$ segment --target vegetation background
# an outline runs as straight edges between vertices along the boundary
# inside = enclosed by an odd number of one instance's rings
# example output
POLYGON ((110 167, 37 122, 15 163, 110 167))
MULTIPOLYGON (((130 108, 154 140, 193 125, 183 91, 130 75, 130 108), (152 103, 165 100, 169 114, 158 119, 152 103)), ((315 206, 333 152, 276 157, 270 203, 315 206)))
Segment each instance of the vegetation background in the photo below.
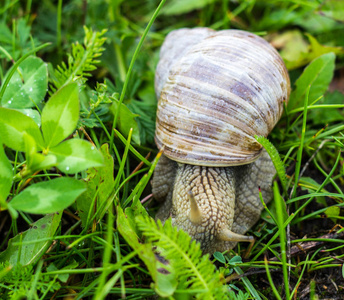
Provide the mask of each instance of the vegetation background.
POLYGON ((2 0, 0 7, 0 143, 0 252, 0 299, 135 299, 164 297, 173 299, 343 299, 344 291, 343 188, 344 108, 344 2, 340 0, 267 0, 187 0, 126 0, 42 0, 2 0), (215 253, 213 257, 203 256, 197 244, 191 242, 187 234, 176 229, 168 222, 163 226, 152 219, 159 205, 152 200, 149 181, 159 156, 154 144, 156 100, 154 92, 154 74, 159 55, 159 49, 167 33, 177 28, 205 26, 218 30, 234 28, 251 31, 262 36, 278 49, 289 71, 293 88, 289 103, 281 120, 269 137, 274 147, 264 139, 260 140, 270 153, 278 170, 274 191, 274 200, 263 213, 261 219, 251 231, 257 241, 250 252, 246 252, 244 243, 225 253, 215 253))

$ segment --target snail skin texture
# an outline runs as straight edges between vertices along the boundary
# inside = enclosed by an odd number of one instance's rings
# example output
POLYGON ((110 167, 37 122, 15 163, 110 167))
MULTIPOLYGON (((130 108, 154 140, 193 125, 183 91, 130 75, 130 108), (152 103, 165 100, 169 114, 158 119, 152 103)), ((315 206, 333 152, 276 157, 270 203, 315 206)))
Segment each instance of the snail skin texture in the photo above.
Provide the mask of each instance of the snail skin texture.
POLYGON ((158 103, 155 140, 159 149, 164 150, 156 168, 152 182, 153 194, 156 199, 164 202, 156 216, 163 221, 171 216, 173 224, 189 233, 192 238, 200 242, 204 252, 224 251, 233 248, 238 241, 252 241, 253 237, 244 235, 259 218, 263 207, 259 198, 259 186, 265 203, 269 202, 272 196, 271 185, 275 170, 268 155, 259 143, 255 140, 254 135, 267 136, 281 117, 283 110, 283 103, 287 104, 290 92, 289 76, 283 61, 276 50, 265 40, 251 33, 238 30, 215 31, 207 28, 196 28, 172 31, 166 38, 161 48, 160 57, 156 72, 155 87, 158 103))

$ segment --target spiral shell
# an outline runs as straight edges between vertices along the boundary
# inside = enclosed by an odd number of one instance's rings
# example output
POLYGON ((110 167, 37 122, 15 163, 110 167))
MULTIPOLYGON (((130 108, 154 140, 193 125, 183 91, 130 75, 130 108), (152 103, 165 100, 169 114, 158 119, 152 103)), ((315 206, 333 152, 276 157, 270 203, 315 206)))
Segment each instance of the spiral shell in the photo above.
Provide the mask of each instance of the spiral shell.
POLYGON ((251 162, 258 158, 262 146, 255 140, 254 135, 267 136, 281 117, 283 110, 283 102, 287 102, 290 92, 290 83, 288 73, 282 59, 274 48, 263 39, 251 33, 238 30, 230 30, 216 31, 206 28, 176 30, 168 35, 161 49, 160 58, 156 73, 155 86, 157 97, 159 98, 157 115, 155 140, 159 149, 164 146, 164 154, 171 159, 179 162, 197 165, 214 166, 226 166, 246 164, 251 162))

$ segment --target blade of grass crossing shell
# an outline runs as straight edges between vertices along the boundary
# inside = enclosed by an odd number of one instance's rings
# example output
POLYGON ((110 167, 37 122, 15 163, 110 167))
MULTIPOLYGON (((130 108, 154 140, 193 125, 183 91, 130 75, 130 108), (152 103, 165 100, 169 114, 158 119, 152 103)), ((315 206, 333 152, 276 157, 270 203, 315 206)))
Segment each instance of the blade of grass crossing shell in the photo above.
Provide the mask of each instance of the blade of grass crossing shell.
POLYGON ((289 299, 290 297, 289 283, 287 265, 286 242, 287 242, 286 235, 286 233, 284 225, 284 215, 286 215, 282 212, 286 211, 286 207, 283 199, 280 195, 280 194, 277 182, 274 182, 274 186, 273 188, 275 204, 276 205, 277 223, 279 232, 280 240, 281 257, 282 261, 283 279, 284 279, 285 291, 286 299, 289 299))
POLYGON ((255 136, 255 138, 265 149, 268 153, 274 166, 281 183, 283 188, 284 194, 288 193, 287 192, 287 179, 284 165, 281 159, 277 150, 270 141, 266 138, 262 136, 255 136))
MULTIPOLYGON (((136 61, 138 54, 147 35, 153 23, 157 17, 162 7, 166 1, 167 0, 162 0, 157 8, 154 13, 146 27, 142 36, 136 48, 128 69, 126 76, 121 94, 118 105, 118 107, 120 107, 124 99, 125 94, 128 86, 129 81, 133 68, 134 62, 136 61)), ((111 153, 114 137, 114 130, 116 127, 119 111, 120 110, 116 110, 112 126, 112 129, 110 141, 110 151, 111 153)))

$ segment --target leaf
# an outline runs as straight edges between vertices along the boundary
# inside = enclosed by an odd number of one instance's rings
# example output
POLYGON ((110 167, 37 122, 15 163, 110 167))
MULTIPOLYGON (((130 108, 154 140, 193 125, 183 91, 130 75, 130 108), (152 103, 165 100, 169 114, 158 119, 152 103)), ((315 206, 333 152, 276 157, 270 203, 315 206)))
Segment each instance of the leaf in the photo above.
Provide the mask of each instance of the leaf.
POLYGON ((296 87, 291 94, 290 99, 288 106, 289 110, 295 108, 304 106, 304 101, 307 89, 311 85, 309 93, 309 103, 311 103, 325 93, 332 79, 335 65, 335 55, 332 53, 327 53, 317 58, 310 63, 305 69, 301 75, 295 83, 296 87))
POLYGON ((79 118, 79 97, 78 86, 76 83, 72 83, 63 87, 59 90, 49 99, 42 112, 42 129, 46 147, 53 147, 69 136, 75 129, 79 118))
POLYGON ((83 182, 67 177, 61 177, 53 180, 37 183, 30 186, 13 198, 10 203, 13 208, 22 211, 35 214, 44 214, 56 212, 64 209, 71 205, 80 194, 85 191, 85 186, 83 182))
POLYGON ((30 117, 34 120, 38 127, 41 127, 41 118, 40 114, 37 110, 31 109, 15 109, 18 111, 29 117, 30 117))
POLYGON ((96 64, 100 62, 98 58, 100 57, 105 48, 102 47, 107 38, 103 37, 106 32, 106 28, 100 32, 94 31, 84 26, 85 36, 83 45, 76 43, 72 44, 72 50, 70 54, 68 54, 68 64, 64 63, 64 62, 55 69, 56 70, 52 69, 52 82, 54 86, 50 86, 52 90, 59 89, 63 86, 73 82, 78 81, 81 85, 86 81, 86 77, 92 76, 90 72, 96 69, 95 63, 96 64))
POLYGON ((6 155, 4 151, 3 146, 0 139, 0 171, 1 169, 0 176, 0 206, 3 207, 7 207, 7 205, 6 200, 9 193, 12 185, 13 175, 12 166, 6 155))
POLYGON ((58 168, 63 172, 67 174, 72 174, 80 172, 89 168, 90 167, 95 167, 102 166, 103 162, 103 157, 101 153, 90 143, 84 140, 79 139, 75 138, 66 141, 50 149, 50 153, 56 155, 58 164, 58 168))
POLYGON ((311 59, 314 59, 324 54, 332 52, 336 55, 339 56, 343 56, 344 54, 344 49, 343 47, 339 47, 327 46, 320 44, 317 39, 310 34, 309 33, 305 33, 305 34, 308 38, 310 43, 310 55, 311 59))
POLYGON ((26 159, 26 173, 31 174, 38 170, 41 170, 50 168, 54 166, 56 166, 57 162, 56 156, 50 154, 46 155, 40 154, 42 153, 37 153, 37 150, 36 145, 34 140, 31 136, 26 133, 25 132, 23 136, 24 138, 25 145, 26 159))
POLYGON ((241 264, 242 262, 242 258, 239 256, 237 255, 228 260, 228 263, 233 266, 235 266, 237 264, 241 264))
POLYGON ((161 13, 165 15, 178 15, 190 12, 194 10, 203 8, 209 4, 214 2, 216 0, 187 0, 189 1, 181 0, 170 0, 165 6, 162 10, 161 13))
POLYGON ((325 210, 325 212, 326 216, 331 219, 335 224, 337 220, 338 219, 336 218, 340 216, 340 208, 337 206, 331 206, 329 207, 325 210))
POLYGON ((223 264, 227 263, 226 262, 226 260, 224 256, 221 252, 215 252, 213 255, 215 259, 222 263, 223 264))
POLYGON ((15 150, 20 151, 25 151, 25 148, 23 136, 25 132, 32 136, 39 147, 43 149, 43 140, 42 135, 39 128, 32 118, 29 117, 16 110, 5 108, 0 107, 0 135, 3 143, 7 146, 15 150))
POLYGON ((320 12, 321 14, 338 21, 344 21, 344 2, 341 0, 327 0, 323 1, 321 6, 320 7, 320 12))
POLYGON ((50 245, 52 241, 51 237, 52 238, 60 224, 62 213, 57 213, 55 214, 47 215, 32 224, 32 227, 26 231, 19 234, 13 238, 9 240, 8 246, 6 250, 0 253, 0 262, 9 262, 13 266, 20 264, 24 266, 37 262, 42 255, 43 255, 50 245), (41 240, 46 239, 48 240, 41 240))
POLYGON ((131 247, 136 251, 141 259, 147 267, 152 278, 155 283, 154 288, 158 295, 162 297, 167 297, 172 296, 177 286, 177 282, 172 268, 171 267, 170 263, 158 254, 154 254, 151 244, 141 244, 137 235, 136 230, 132 225, 136 221, 131 218, 135 217, 132 209, 129 208, 125 210, 132 213, 125 215, 121 207, 117 206, 117 227, 120 233, 131 247))
POLYGON ((1 102, 2 106, 12 108, 30 108, 41 102, 44 98, 47 91, 48 83, 48 78, 47 65, 39 57, 30 56, 22 62, 10 80, 8 85, 5 91, 1 102))
POLYGON ((271 44, 278 48, 282 48, 280 53, 285 63, 288 70, 292 70, 300 67, 305 65, 309 63, 313 60, 324 54, 332 52, 339 56, 344 56, 344 48, 342 47, 326 46, 319 43, 316 38, 308 33, 303 34, 300 30, 291 30, 275 37, 271 44), (306 35, 309 41, 309 43, 305 40, 304 35, 306 35))
MULTIPOLYGON (((64 267, 60 269, 61 270, 68 270, 77 268, 80 265, 74 260, 72 260, 72 261, 70 264, 62 266, 64 267)), ((71 274, 67 273, 61 273, 57 275, 57 277, 61 282, 66 283, 68 280, 71 274)), ((50 272, 59 270, 55 265, 56 264, 52 263, 46 268, 47 272, 50 272)))
MULTIPOLYGON (((103 205, 108 199, 114 189, 114 179, 113 175, 114 165, 113 157, 109 153, 109 146, 105 143, 100 149, 103 156, 104 161, 103 166, 88 169, 88 176, 86 182, 87 190, 76 200, 78 213, 81 219, 83 227, 87 226, 87 221, 90 209, 95 196, 96 195, 96 200, 94 210, 95 211, 101 207, 103 207, 102 211, 97 215, 97 221, 101 219, 105 213, 107 207, 103 205)), ((89 215, 93 216, 93 213, 89 215)))
MULTIPOLYGON (((135 119, 138 115, 137 115, 133 113, 122 103, 120 107, 120 110, 118 120, 118 128, 121 133, 127 138, 129 134, 130 129, 133 128, 132 139, 135 143, 140 144, 140 137, 138 125, 135 119)), ((118 101, 116 100, 115 99, 110 107, 110 111, 115 115, 116 111, 118 108, 118 101)))

